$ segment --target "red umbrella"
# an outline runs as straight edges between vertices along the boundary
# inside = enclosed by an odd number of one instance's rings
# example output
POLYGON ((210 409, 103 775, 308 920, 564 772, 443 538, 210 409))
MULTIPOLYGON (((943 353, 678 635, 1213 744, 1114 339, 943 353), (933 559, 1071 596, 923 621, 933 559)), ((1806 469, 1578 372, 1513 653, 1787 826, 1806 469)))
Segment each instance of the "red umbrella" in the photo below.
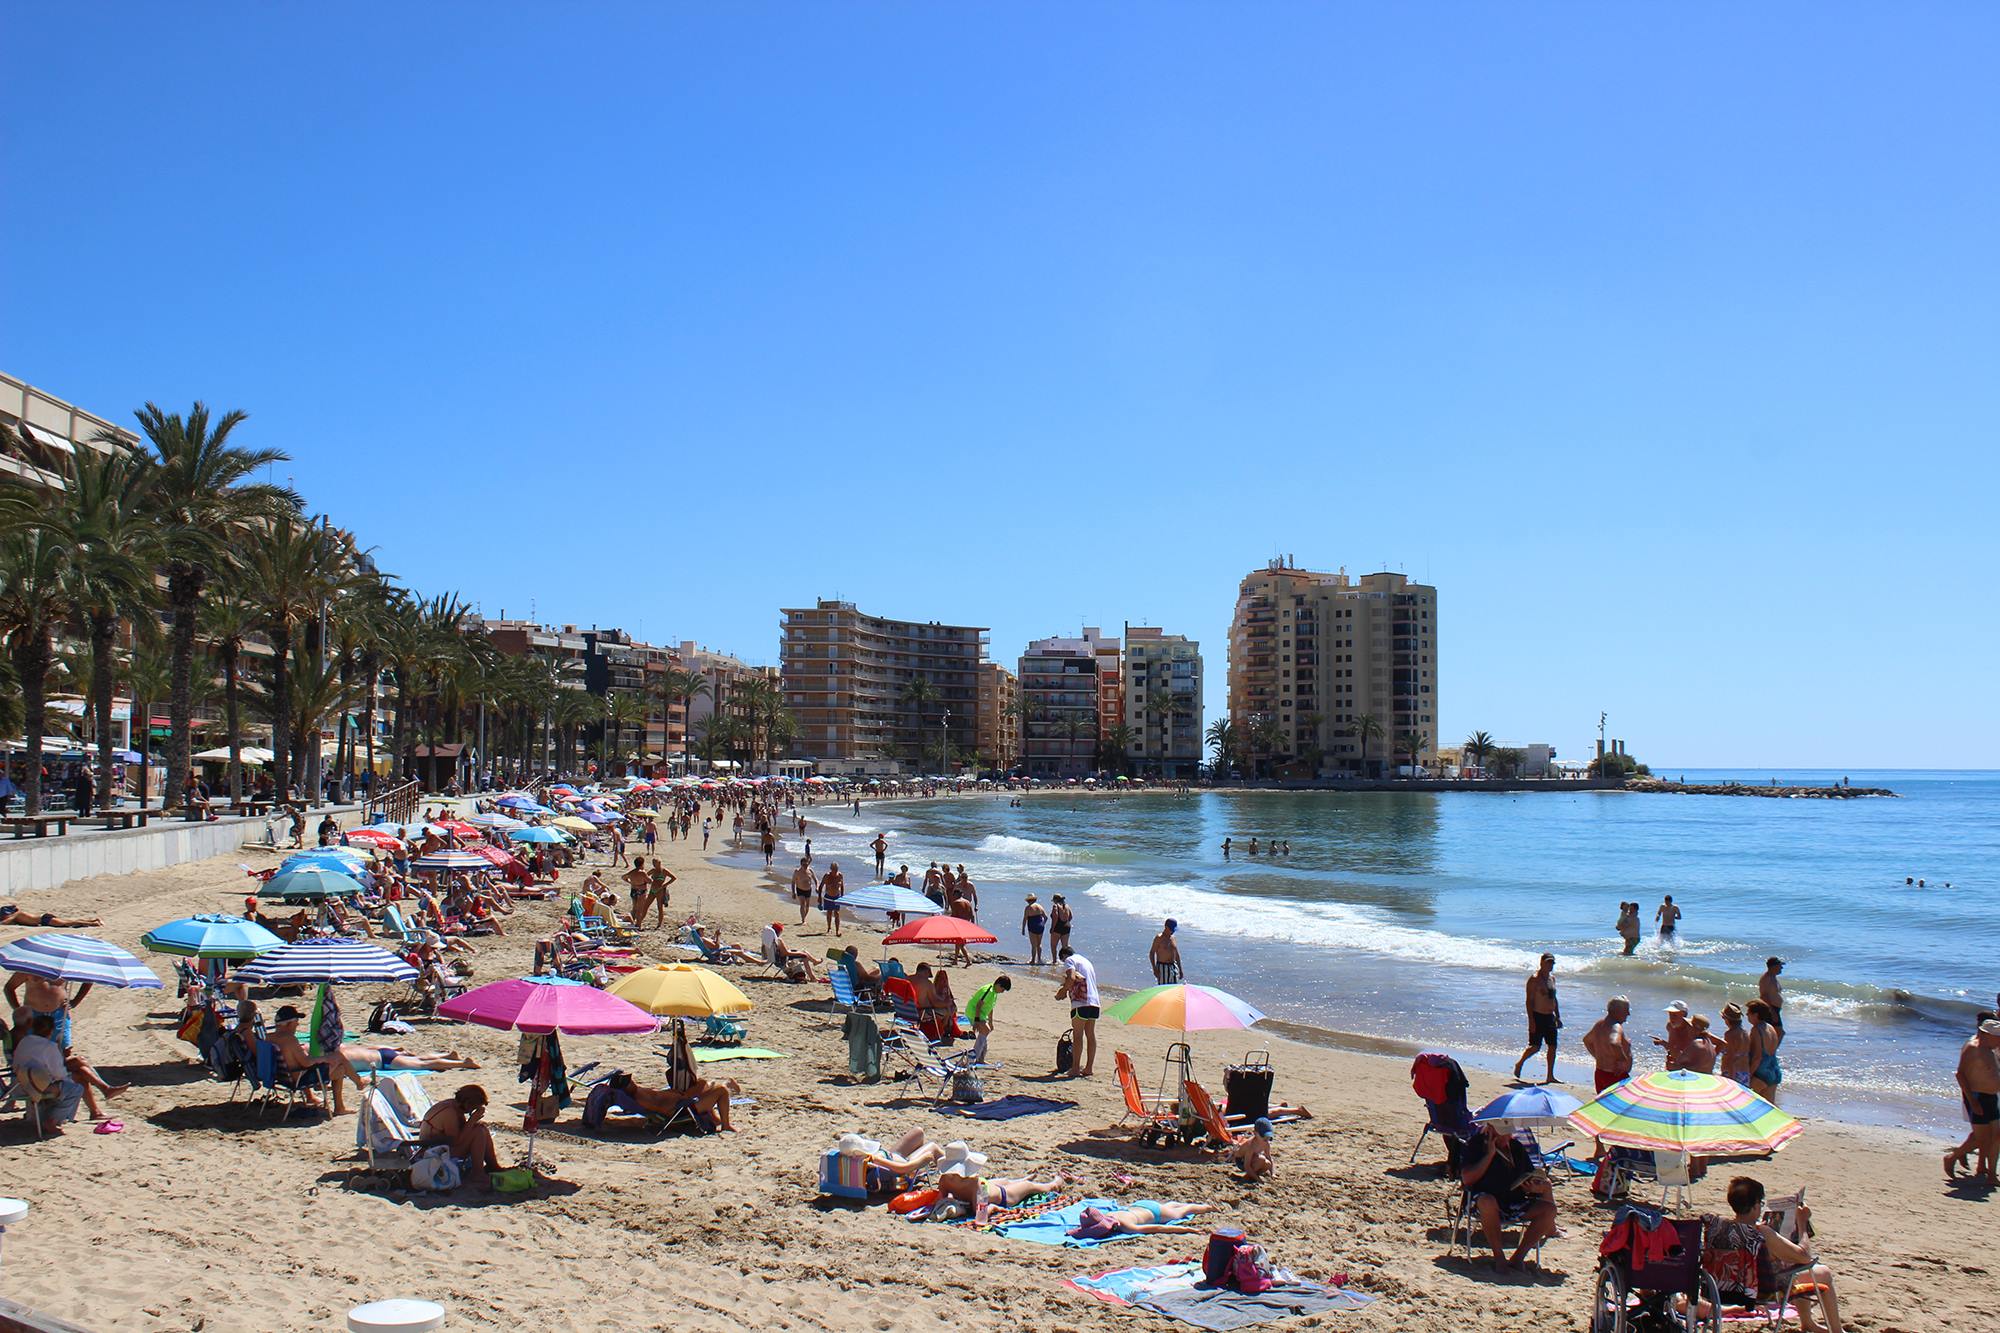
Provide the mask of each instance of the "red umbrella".
POLYGON ((483 843, 470 849, 472 853, 490 862, 509 879, 525 883, 532 882, 532 875, 522 862, 506 850, 483 843))
POLYGON ((381 829, 366 827, 347 831, 349 842, 364 842, 394 849, 403 847, 403 841, 381 829))
POLYGON ((883 938, 886 944, 988 944, 997 942, 997 937, 974 922, 945 915, 920 917, 898 928, 883 938))
POLYGON ((438 826, 462 838, 468 838, 476 841, 482 839, 484 835, 482 830, 461 820, 453 819, 439 821, 438 826))

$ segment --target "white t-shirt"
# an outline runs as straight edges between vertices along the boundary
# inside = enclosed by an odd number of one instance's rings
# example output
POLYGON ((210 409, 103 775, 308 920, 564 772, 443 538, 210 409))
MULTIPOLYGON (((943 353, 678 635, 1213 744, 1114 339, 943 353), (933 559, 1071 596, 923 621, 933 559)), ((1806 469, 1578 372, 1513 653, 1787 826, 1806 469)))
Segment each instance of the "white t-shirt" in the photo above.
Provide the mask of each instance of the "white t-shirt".
POLYGON ((1065 974, 1071 979, 1070 1002, 1073 1006, 1100 1006, 1101 1001, 1093 964, 1083 955, 1073 954, 1064 963, 1065 974))
POLYGON ((44 1089, 67 1077, 66 1063, 60 1049, 53 1040, 31 1033, 21 1039, 15 1050, 13 1060, 16 1071, 24 1075, 32 1073, 36 1087, 44 1089))
POLYGON ((780 935, 772 926, 768 925, 763 928, 762 937, 762 948, 763 956, 768 960, 775 962, 778 956, 777 945, 780 935))

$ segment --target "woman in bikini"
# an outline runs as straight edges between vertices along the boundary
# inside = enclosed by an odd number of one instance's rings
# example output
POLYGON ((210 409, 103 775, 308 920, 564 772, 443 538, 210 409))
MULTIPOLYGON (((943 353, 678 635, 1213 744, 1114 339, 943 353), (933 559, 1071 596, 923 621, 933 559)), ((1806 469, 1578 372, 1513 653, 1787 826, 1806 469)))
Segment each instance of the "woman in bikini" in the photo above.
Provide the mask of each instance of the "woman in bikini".
POLYGON ((986 1209, 997 1207, 1016 1207, 1034 1195, 1056 1193, 1065 1185, 1082 1184, 1081 1178, 1059 1169, 1051 1180, 1044 1181, 991 1178, 954 1173, 941 1174, 936 1187, 947 1198, 972 1205, 983 1215, 986 1209))

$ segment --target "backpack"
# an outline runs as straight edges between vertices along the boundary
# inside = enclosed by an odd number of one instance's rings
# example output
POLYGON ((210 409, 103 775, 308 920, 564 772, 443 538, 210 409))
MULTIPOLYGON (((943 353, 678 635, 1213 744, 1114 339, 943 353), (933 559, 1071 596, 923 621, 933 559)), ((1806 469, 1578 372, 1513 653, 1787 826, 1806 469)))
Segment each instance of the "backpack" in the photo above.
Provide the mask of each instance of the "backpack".
POLYGON ((1274 1283, 1263 1247, 1247 1243, 1238 1243, 1230 1257, 1223 1280, 1226 1285, 1244 1293, 1255 1294, 1268 1290, 1274 1283))
POLYGON ((1067 1074, 1073 1066, 1073 1033, 1063 1032, 1056 1045, 1055 1068, 1057 1073, 1067 1074))

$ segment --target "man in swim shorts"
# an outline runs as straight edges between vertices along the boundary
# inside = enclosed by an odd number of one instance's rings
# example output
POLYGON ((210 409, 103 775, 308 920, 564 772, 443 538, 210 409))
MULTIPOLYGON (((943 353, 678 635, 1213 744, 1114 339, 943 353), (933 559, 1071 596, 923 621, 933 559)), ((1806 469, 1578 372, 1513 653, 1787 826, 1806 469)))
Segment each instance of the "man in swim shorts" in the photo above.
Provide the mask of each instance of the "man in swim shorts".
POLYGON ((802 857, 791 878, 791 890, 799 909, 799 925, 803 926, 809 917, 815 888, 815 878, 807 860, 802 857))
POLYGON ((2000 1019, 1987 1018, 1980 1021, 1975 1034, 1962 1048, 1956 1075, 1971 1130, 1966 1143, 1945 1158, 1946 1176, 1953 1176, 1971 1153, 1978 1154, 1972 1177, 1991 1186, 2000 1185, 2000 1177, 1996 1177, 1996 1157, 2000 1157, 2000 1019))
POLYGON ((1594 1088, 1599 1093, 1629 1077, 1632 1071, 1633 1059, 1631 1044, 1623 1026, 1630 1016, 1630 1002, 1625 996, 1617 996, 1608 1002, 1605 1015, 1584 1035, 1583 1044, 1595 1061, 1594 1088))
POLYGON ((1780 958, 1774 956, 1767 959, 1767 968, 1759 981, 1759 995, 1769 1012, 1771 1024, 1781 1032, 1785 1029, 1782 1014, 1783 996, 1779 976, 1785 966, 1780 958))
POLYGON ((100 918, 81 918, 69 919, 59 918, 53 913, 32 914, 22 910, 15 904, 0 905, 0 925, 8 925, 62 929, 99 927, 103 924, 100 918))
POLYGON ((1556 991, 1552 983, 1552 975, 1556 960, 1552 954, 1543 953, 1538 970, 1527 979, 1525 997, 1529 1030, 1528 1044, 1514 1068, 1514 1078, 1519 1079, 1526 1060, 1540 1049, 1546 1052, 1546 1084, 1556 1083, 1554 1069, 1561 1023, 1556 991))

